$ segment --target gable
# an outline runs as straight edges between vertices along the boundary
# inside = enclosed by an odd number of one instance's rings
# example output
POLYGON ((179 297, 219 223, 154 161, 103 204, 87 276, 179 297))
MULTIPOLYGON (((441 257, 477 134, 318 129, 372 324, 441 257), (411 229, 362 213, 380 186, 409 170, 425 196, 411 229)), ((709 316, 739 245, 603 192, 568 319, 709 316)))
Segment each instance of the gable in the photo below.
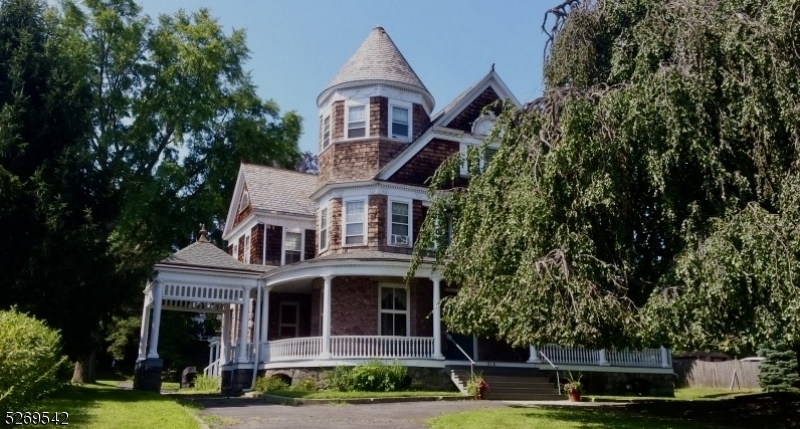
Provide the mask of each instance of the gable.
MULTIPOLYGON (((450 121, 445 126, 448 128, 456 129, 467 133, 471 132, 473 122, 481 115, 484 107, 500 99, 499 96, 492 86, 489 86, 481 93, 450 121)), ((493 109, 495 114, 500 114, 500 108, 498 107, 493 109)))
POLYGON ((438 167, 446 160, 459 152, 459 142, 451 141, 440 139, 433 139, 427 144, 395 173, 388 180, 392 182, 422 186, 426 185, 427 179, 433 175, 438 167))

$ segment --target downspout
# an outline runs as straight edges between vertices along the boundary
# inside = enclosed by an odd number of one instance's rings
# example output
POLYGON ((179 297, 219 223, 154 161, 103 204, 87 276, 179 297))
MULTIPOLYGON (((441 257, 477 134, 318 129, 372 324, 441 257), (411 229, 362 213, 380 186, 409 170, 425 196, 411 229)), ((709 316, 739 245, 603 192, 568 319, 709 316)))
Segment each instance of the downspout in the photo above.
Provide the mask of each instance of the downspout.
POLYGON ((256 310, 254 320, 255 325, 254 334, 255 357, 254 362, 251 384, 251 387, 242 391, 247 392, 254 390, 257 377, 258 365, 260 360, 261 342, 260 334, 263 316, 262 299, 262 289, 264 285, 264 280, 258 280, 256 310))

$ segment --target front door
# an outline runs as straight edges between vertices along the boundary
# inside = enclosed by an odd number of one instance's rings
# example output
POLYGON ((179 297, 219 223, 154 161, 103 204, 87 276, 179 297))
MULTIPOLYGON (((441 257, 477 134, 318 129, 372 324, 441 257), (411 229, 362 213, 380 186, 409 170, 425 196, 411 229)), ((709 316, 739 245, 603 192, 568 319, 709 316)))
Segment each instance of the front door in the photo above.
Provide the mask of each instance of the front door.
POLYGON ((444 355, 446 360, 463 361, 468 361, 464 354, 455 344, 457 344, 470 358, 474 360, 473 351, 474 353, 474 337, 470 335, 470 336, 454 334, 450 334, 452 341, 448 340, 446 342, 444 355))

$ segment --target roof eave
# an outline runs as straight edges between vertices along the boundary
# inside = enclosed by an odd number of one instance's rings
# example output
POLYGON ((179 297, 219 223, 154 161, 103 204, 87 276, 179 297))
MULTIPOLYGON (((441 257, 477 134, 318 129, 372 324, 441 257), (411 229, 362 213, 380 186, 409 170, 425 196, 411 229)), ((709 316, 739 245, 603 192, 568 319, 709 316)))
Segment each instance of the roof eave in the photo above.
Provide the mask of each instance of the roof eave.
POLYGON ((420 93, 423 97, 426 109, 429 115, 435 105, 435 100, 427 89, 423 85, 422 87, 402 82, 390 80, 372 79, 364 79, 360 80, 356 80, 343 82, 328 86, 320 93, 317 99, 317 105, 319 109, 336 90, 362 86, 385 84, 386 85, 395 86, 408 91, 420 93))

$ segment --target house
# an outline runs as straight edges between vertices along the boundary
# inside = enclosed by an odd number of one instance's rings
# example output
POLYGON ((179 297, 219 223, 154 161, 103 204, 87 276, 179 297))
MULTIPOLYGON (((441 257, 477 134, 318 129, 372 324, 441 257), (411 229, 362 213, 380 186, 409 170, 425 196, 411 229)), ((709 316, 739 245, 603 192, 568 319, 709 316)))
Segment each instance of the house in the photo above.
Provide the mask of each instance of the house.
POLYGON ((223 391, 237 392, 250 388, 257 373, 294 378, 319 376, 322 370, 341 365, 353 365, 371 358, 400 361, 409 367, 411 376, 442 389, 458 383, 456 367, 467 364, 541 371, 552 377, 557 367, 651 378, 664 381, 672 375, 670 356, 666 348, 633 352, 561 348, 553 345, 515 349, 499 341, 448 333, 440 318, 440 297, 455 293, 427 261, 422 263, 410 284, 403 281, 429 203, 425 183, 443 161, 483 141, 495 121, 493 112, 484 113, 484 107, 500 99, 520 104, 493 68, 484 76, 436 113, 433 97, 384 29, 377 26, 317 97, 319 120, 318 176, 242 163, 222 236, 228 244, 226 253, 207 241, 203 230, 198 241, 156 264, 152 281, 146 286, 136 386, 142 389, 155 389, 161 368, 158 356, 160 313, 165 310, 201 312, 221 315, 222 337, 211 342, 208 375, 221 375, 223 391))

